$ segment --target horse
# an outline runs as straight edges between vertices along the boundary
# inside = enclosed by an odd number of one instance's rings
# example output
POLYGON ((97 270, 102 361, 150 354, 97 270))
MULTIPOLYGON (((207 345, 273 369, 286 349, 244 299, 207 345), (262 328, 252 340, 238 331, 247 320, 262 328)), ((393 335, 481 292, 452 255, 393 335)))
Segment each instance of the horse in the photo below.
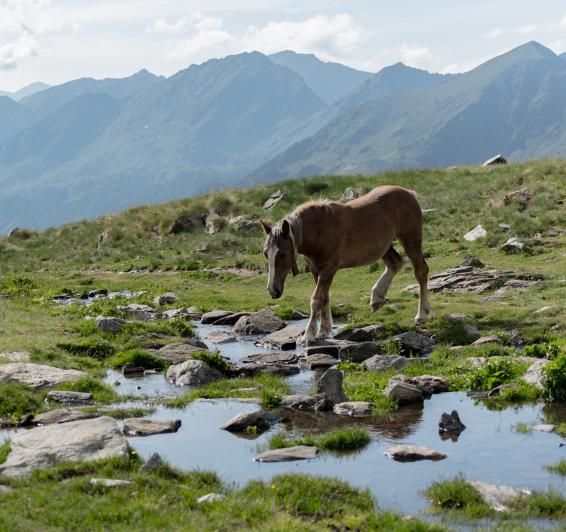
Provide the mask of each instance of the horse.
POLYGON ((373 313, 385 304, 387 292, 395 275, 403 266, 404 260, 393 247, 393 240, 398 239, 412 264, 420 290, 418 312, 415 318, 417 324, 426 320, 431 312, 428 297, 428 266, 422 253, 422 211, 414 192, 398 186, 385 185, 375 188, 368 193, 344 204, 325 200, 307 202, 297 207, 294 211, 272 226, 263 220, 259 221, 266 236, 263 251, 269 267, 267 289, 272 299, 279 299, 283 294, 285 281, 290 271, 298 274, 297 261, 299 254, 303 256, 317 284, 311 298, 309 320, 300 343, 307 345, 315 339, 331 336, 332 324, 329 290, 336 272, 341 269, 366 265, 382 259, 386 268, 371 290, 371 309, 373 313), (320 330, 317 322, 320 315, 320 330))

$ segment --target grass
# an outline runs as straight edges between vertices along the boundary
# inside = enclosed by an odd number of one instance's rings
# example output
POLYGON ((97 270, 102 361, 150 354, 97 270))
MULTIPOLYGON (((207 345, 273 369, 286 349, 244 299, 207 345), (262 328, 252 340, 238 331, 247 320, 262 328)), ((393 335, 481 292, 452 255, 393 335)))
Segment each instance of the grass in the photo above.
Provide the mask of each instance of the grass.
POLYGON ((95 407, 89 407, 82 409, 87 412, 91 412, 121 420, 129 418, 138 418, 147 416, 153 414, 157 408, 153 407, 141 407, 119 408, 100 409, 95 407))
POLYGON ((4 383, 0 383, 0 418, 9 418, 16 420, 20 417, 26 414, 32 414, 37 413, 44 408, 43 401, 44 393, 20 384, 4 383))
POLYGON ((523 422, 518 422, 518 423, 514 425, 513 430, 518 433, 521 434, 530 434, 533 432, 533 428, 530 424, 523 422))
POLYGON ((566 460, 562 459, 558 463, 546 466, 545 467, 546 470, 552 473, 562 476, 566 476, 566 460))
POLYGON ((115 347, 110 343, 104 340, 88 339, 86 340, 82 340, 71 342, 61 342, 57 344, 57 347, 73 355, 93 358, 99 360, 103 360, 114 355, 115 351, 115 347))
POLYGON ((83 377, 73 381, 59 385, 55 388, 59 390, 88 393, 92 393, 94 401, 98 403, 108 403, 127 399, 121 396, 110 386, 90 377, 83 377))
POLYGON ((229 368, 229 363, 221 356, 217 353, 211 353, 203 351, 192 355, 191 354, 191 358, 195 360, 199 360, 205 363, 212 368, 216 369, 222 373, 225 373, 229 368))
POLYGON ((154 356, 146 351, 139 349, 132 349, 120 353, 108 360, 108 364, 115 369, 121 368, 127 364, 132 364, 138 367, 142 367, 146 369, 164 369, 167 365, 165 361, 154 356))
POLYGON ((269 449, 277 449, 302 445, 314 446, 323 451, 328 451, 342 453, 358 451, 370 444, 371 438, 367 430, 360 428, 355 428, 349 427, 347 428, 337 429, 328 433, 317 436, 308 435, 300 438, 288 439, 284 433, 278 433, 272 436, 268 443, 269 449))
POLYGON ((11 449, 11 445, 10 441, 6 439, 6 441, 5 439, 1 445, 0 443, 0 464, 4 463, 7 459, 11 449))

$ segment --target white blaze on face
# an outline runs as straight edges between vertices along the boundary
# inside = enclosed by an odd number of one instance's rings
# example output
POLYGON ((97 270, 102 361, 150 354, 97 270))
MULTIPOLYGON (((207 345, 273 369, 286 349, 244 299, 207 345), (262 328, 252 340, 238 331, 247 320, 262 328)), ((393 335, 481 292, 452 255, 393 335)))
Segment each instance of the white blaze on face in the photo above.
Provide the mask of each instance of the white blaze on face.
POLYGON ((272 244, 268 250, 268 264, 269 268, 268 285, 268 290, 270 291, 274 289, 275 269, 275 263, 277 255, 279 250, 276 244, 272 244))

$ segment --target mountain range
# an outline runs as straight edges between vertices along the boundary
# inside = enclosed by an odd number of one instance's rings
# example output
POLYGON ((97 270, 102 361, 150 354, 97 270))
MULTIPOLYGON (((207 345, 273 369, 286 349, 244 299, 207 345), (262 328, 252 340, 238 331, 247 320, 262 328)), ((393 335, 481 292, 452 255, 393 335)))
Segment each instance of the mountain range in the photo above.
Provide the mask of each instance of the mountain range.
POLYGON ((456 75, 434 74, 398 63, 373 74, 322 61, 312 55, 286 51, 268 57, 255 51, 193 65, 168 78, 141 71, 126 78, 97 80, 89 77, 41 89, 20 99, 0 95, 0 233, 15 225, 42 228, 150 202, 161 202, 218 188, 313 174, 346 173, 373 173, 386 169, 475 164, 500 151, 512 160, 566 155, 566 54, 559 55, 533 41, 493 59, 468 72, 456 75))

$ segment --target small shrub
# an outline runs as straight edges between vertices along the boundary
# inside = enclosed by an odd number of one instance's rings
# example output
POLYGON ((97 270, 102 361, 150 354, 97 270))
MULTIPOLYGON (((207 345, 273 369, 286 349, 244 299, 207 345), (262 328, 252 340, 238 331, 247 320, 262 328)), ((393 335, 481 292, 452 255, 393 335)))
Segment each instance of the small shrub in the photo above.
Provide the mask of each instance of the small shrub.
POLYGON ((25 296, 30 294, 36 287, 35 283, 29 278, 21 276, 17 276, 0 280, 0 295, 7 297, 25 296))
POLYGON ((513 428, 515 432, 516 432, 520 434, 530 434, 534 431, 533 430, 532 426, 527 423, 523 422, 517 422, 519 423, 515 424, 513 428))
POLYGON ((229 367, 229 363, 217 353, 210 353, 202 351, 204 352, 199 352, 192 355, 191 358, 195 360, 199 360, 204 362, 210 367, 218 370, 223 373, 227 371, 229 367))
POLYGON ((61 342, 57 344, 57 347, 75 356, 83 356, 93 358, 99 360, 103 360, 114 355, 116 350, 114 346, 107 341, 101 340, 90 339, 88 340, 84 340, 72 342, 61 342))
POLYGON ((345 452, 359 450, 367 446, 370 442, 371 438, 367 430, 360 428, 346 428, 333 431, 317 438, 317 445, 320 449, 339 452, 345 452))
POLYGON ((185 338, 190 338, 195 336, 195 333, 192 324, 184 319, 177 317, 170 321, 170 325, 174 332, 185 338))
POLYGON ((269 390, 261 390, 261 399, 263 408, 268 409, 278 408, 281 404, 281 399, 280 395, 269 390))
POLYGON ((393 355, 400 356, 403 351, 403 347, 400 340, 390 340, 382 345, 382 351, 388 355, 393 355))
POLYGON ((561 402, 566 401, 566 355, 562 354, 547 364, 543 371, 545 376, 543 386, 543 394, 545 398, 551 401, 557 401, 561 402))
POLYGON ((553 359, 559 356, 562 352, 562 347, 555 342, 550 342, 546 343, 540 343, 528 345, 524 349, 524 356, 553 359))
POLYGON ((496 387, 506 383, 512 382, 515 378, 519 376, 521 368, 518 364, 506 359, 488 359, 486 363, 480 368, 473 371, 468 375, 466 385, 469 390, 476 391, 490 390, 496 387))

